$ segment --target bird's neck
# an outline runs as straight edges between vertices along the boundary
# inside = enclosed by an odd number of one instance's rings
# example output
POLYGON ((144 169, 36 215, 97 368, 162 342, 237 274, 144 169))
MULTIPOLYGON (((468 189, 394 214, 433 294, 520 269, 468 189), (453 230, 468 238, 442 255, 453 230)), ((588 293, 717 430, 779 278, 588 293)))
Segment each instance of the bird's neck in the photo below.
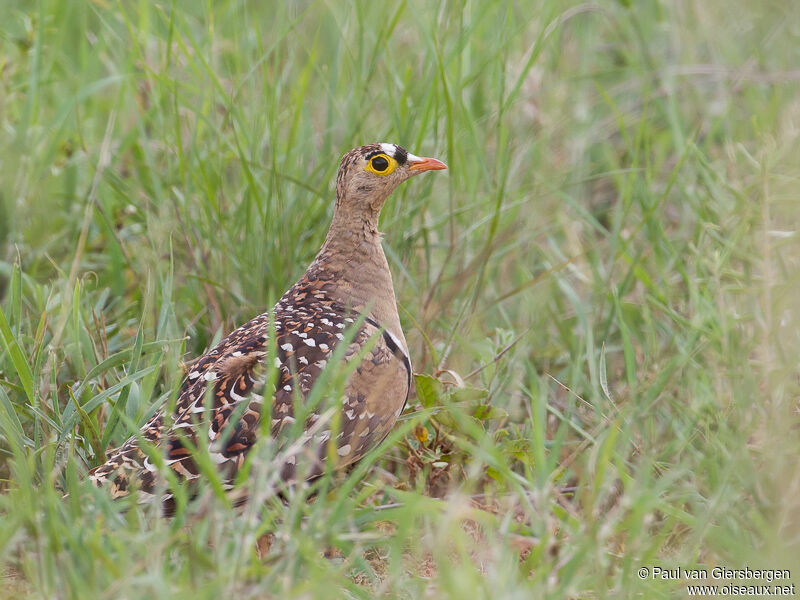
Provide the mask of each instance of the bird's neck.
POLYGON ((377 231, 377 214, 354 214, 340 211, 337 206, 327 237, 307 274, 311 277, 320 270, 324 270, 327 277, 331 277, 336 283, 334 294, 338 302, 360 311, 368 306, 370 316, 400 339, 405 347, 405 342, 398 315, 391 273, 381 244, 382 234, 377 231))
POLYGON ((343 250, 349 252, 353 249, 368 244, 380 248, 382 234, 377 231, 379 211, 346 209, 337 202, 332 221, 322 249, 329 249, 337 251, 343 250))

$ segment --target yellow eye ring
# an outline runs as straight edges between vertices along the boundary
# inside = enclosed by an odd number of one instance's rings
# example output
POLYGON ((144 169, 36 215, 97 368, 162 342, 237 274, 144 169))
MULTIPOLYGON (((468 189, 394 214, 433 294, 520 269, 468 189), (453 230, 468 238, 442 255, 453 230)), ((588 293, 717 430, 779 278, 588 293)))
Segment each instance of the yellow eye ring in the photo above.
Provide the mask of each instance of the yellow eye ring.
POLYGON ((397 168, 398 164, 396 160, 386 154, 381 153, 371 157, 368 161, 365 170, 376 174, 385 176, 390 174, 397 168))

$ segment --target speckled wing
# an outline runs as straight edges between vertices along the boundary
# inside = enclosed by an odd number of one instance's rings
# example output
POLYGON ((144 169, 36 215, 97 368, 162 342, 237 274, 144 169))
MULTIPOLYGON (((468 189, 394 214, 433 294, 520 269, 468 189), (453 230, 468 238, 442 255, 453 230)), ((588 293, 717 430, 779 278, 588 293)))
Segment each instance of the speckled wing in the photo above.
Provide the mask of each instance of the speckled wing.
MULTIPOLYGON (((251 428, 257 422, 263 397, 253 393, 265 355, 269 329, 269 313, 264 313, 238 328, 205 355, 193 363, 180 389, 169 428, 166 432, 163 412, 156 413, 141 429, 140 436, 154 446, 163 446, 165 460, 179 476, 185 479, 192 479, 198 476, 199 470, 191 457, 191 448, 198 445, 197 428, 206 411, 206 393, 210 393, 209 404, 211 416, 209 426, 209 439, 214 440, 225 425, 237 406, 245 400, 251 404, 240 417, 236 427, 242 429, 251 428)), ((137 478, 136 485, 143 493, 152 493, 156 483, 156 468, 140 447, 138 439, 134 435, 111 454, 106 462, 89 472, 89 478, 99 485, 110 480, 112 496, 117 497, 128 493, 131 475, 137 478)), ((232 450, 238 447, 232 443, 232 450)))
MULTIPOLYGON (((302 471, 307 478, 321 474, 325 457, 334 456, 340 467, 354 462, 385 437, 405 404, 410 385, 411 367, 407 356, 396 339, 371 319, 364 320, 354 336, 347 331, 359 321, 358 316, 324 297, 318 290, 311 295, 293 287, 275 307, 275 329, 277 349, 277 384, 272 397, 272 420, 270 429, 273 437, 291 431, 295 420, 295 403, 307 397, 339 344, 349 342, 343 357, 345 363, 361 357, 361 361, 346 383, 338 429, 319 420, 323 407, 310 409, 305 415, 298 452, 285 457, 280 465, 282 479, 289 481, 296 479, 299 464, 307 461, 302 471)), ((264 400, 269 315, 265 313, 238 328, 193 364, 180 390, 173 419, 166 432, 162 416, 158 414, 146 424, 141 435, 151 443, 164 447, 165 462, 183 479, 195 479, 200 473, 192 457, 192 449, 202 442, 209 444, 210 455, 224 473, 225 482, 231 482, 257 439, 264 400), (208 425, 198 425, 209 411, 208 425), (197 435, 201 427, 207 435, 197 435)), ((144 492, 153 492, 157 471, 139 447, 136 438, 131 438, 89 476, 99 484, 111 479, 113 496, 127 494, 130 474, 136 473, 136 486, 144 492)))
POLYGON ((357 321, 357 316, 335 305, 313 305, 286 307, 277 340, 280 366, 279 380, 273 401, 272 420, 272 436, 279 436, 283 430, 296 424, 295 405, 297 390, 304 399, 308 395, 340 343, 348 344, 342 355, 345 364, 359 359, 358 365, 345 384, 338 423, 318 421, 325 413, 326 404, 312 408, 304 418, 303 429, 306 433, 301 453, 287 458, 281 466, 281 478, 285 481, 294 481, 298 474, 298 459, 307 461, 303 473, 307 477, 316 477, 322 472, 324 460, 333 456, 338 467, 348 466, 359 459, 386 436, 405 405, 410 388, 411 374, 410 361, 397 340, 370 318, 365 319, 353 337, 346 330, 357 321))

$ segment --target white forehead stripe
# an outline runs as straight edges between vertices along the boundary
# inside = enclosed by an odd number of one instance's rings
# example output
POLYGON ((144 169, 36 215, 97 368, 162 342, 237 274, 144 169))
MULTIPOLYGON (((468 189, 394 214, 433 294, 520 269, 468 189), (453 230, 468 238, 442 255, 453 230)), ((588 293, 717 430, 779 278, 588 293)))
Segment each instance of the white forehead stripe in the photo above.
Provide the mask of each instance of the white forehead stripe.
MULTIPOLYGON (((379 145, 384 153, 394 158, 397 158, 397 145, 390 143, 380 143, 379 145)), ((412 163, 421 161, 423 158, 407 152, 406 161, 412 163)))

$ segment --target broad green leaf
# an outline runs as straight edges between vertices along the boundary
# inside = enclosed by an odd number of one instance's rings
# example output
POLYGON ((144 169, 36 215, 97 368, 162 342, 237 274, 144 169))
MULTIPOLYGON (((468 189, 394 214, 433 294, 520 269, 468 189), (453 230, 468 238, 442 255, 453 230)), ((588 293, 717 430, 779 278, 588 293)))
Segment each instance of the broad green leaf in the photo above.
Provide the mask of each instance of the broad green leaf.
POLYGON ((415 382, 418 399, 424 408, 429 408, 440 402, 443 392, 443 387, 440 381, 434 377, 426 374, 415 375, 415 382))

